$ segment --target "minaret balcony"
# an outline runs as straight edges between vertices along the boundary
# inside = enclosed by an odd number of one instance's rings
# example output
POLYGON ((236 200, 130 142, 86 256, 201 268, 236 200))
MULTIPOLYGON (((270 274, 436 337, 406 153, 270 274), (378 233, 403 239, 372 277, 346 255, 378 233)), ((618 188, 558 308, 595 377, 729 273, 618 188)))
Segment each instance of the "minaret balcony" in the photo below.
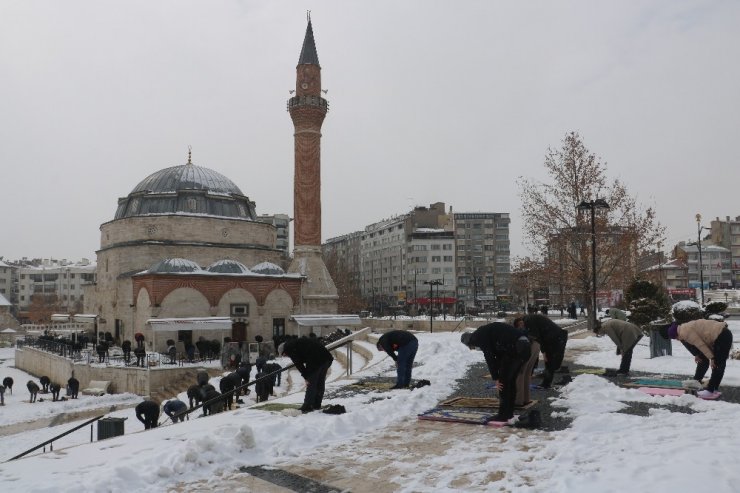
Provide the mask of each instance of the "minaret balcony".
POLYGON ((287 110, 289 111, 294 108, 303 107, 313 107, 322 109, 325 113, 329 110, 329 105, 327 100, 319 96, 313 95, 304 95, 290 98, 287 102, 287 110))

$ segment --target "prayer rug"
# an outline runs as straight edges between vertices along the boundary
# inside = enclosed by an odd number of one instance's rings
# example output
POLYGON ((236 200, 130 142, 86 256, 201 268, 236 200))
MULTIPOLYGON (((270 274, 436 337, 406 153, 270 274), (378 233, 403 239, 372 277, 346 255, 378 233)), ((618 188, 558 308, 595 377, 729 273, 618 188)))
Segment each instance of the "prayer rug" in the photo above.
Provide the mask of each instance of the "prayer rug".
POLYGON ((490 412, 467 409, 447 409, 435 408, 418 415, 418 419, 422 420, 426 420, 463 423, 485 425, 496 415, 490 412))
POLYGON ((644 387, 667 388, 682 389, 684 388, 682 380, 668 379, 660 379, 640 378, 624 384, 624 386, 633 387, 644 387))
POLYGON ((646 394, 654 396, 679 396, 685 394, 685 391, 682 389, 674 389, 651 387, 638 387, 637 390, 646 394))
POLYGON ((352 384, 348 385, 348 387, 352 387, 364 389, 381 390, 390 390, 395 384, 395 380, 393 381, 364 381, 356 382, 352 384))
POLYGON ((572 370, 571 369, 571 373, 580 374, 589 374, 602 375, 605 373, 605 369, 601 368, 577 368, 572 370))
POLYGON ((269 403, 265 404, 261 404, 257 406, 251 407, 251 409, 266 411, 274 411, 279 412, 285 409, 299 409, 303 405, 299 403, 292 404, 284 403, 269 403))
MULTIPOLYGON (((456 397, 443 401, 439 404, 440 406, 474 408, 499 408, 499 399, 493 398, 460 397, 456 397)), ((523 406, 515 406, 519 409, 526 409, 534 405, 538 401, 534 400, 523 406)))

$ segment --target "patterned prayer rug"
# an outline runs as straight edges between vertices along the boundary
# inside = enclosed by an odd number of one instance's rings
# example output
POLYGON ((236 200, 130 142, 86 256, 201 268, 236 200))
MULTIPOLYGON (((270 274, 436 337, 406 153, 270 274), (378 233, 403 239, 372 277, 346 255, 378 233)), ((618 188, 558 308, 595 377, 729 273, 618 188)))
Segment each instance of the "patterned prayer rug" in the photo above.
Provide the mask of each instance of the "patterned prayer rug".
POLYGON ((679 396, 685 394, 685 391, 682 389, 673 389, 650 387, 638 387, 637 390, 646 394, 654 396, 679 396))
POLYGON ((660 379, 640 378, 632 381, 623 385, 626 386, 646 387, 667 388, 682 389, 684 388, 683 384, 681 380, 671 379, 660 379))
POLYGON ((426 420, 463 423, 485 425, 493 418, 495 414, 490 412, 468 409, 449 409, 435 408, 418 415, 418 419, 422 420, 426 420))
MULTIPOLYGON (((474 408, 493 408, 495 409, 499 407, 499 399, 493 398, 460 397, 456 397, 441 402, 439 406, 474 408)), ((527 409, 538 402, 534 400, 523 406, 516 406, 517 409, 527 409)))

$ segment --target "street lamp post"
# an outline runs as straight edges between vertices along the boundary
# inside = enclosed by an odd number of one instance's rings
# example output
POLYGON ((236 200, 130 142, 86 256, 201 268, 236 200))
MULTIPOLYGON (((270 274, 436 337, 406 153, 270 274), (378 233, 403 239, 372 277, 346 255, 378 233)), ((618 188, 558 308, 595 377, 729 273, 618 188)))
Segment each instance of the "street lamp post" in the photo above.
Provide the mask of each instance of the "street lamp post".
POLYGON ((442 282, 438 279, 436 280, 424 281, 424 284, 428 284, 430 286, 429 299, 430 323, 430 333, 433 332, 433 290, 434 286, 439 286, 442 282))
POLYGON ((701 294, 701 298, 700 303, 703 307, 704 303, 704 292, 703 269, 702 249, 701 244, 701 233, 702 229, 701 222, 701 214, 696 213, 696 217, 697 227, 697 242, 699 258, 700 289, 701 294))
POLYGON ((596 261, 596 243, 595 220, 595 209, 609 209, 608 203, 603 199, 595 199, 597 200, 583 201, 576 207, 580 211, 590 210, 591 230, 592 270, 592 301, 590 321, 590 327, 593 329, 596 323, 597 297, 596 298, 597 284, 596 261))

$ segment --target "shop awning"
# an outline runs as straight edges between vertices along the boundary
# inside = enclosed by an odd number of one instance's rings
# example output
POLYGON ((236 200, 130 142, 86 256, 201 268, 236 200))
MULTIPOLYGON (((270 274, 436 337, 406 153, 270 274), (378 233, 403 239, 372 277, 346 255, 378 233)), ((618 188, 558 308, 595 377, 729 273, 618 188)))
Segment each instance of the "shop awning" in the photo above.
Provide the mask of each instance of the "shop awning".
MULTIPOLYGON (((451 297, 432 297, 431 300, 432 304, 453 304, 457 302, 457 298, 451 297)), ((430 301, 429 297, 421 297, 412 299, 406 301, 406 304, 410 304, 429 305, 430 301)))
POLYGON ((158 318, 146 320, 146 323, 151 326, 153 331, 198 330, 231 330, 233 322, 229 317, 202 317, 200 318, 158 318))

